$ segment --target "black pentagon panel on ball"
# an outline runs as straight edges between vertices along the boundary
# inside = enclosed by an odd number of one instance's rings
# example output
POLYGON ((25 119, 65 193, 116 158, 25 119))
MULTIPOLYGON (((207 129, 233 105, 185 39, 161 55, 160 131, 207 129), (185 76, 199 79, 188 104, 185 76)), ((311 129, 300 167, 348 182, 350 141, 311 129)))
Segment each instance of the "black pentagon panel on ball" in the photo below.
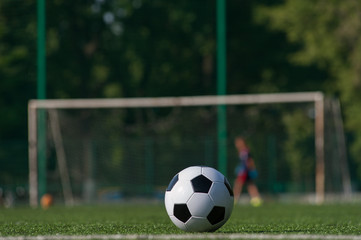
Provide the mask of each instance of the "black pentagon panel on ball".
POLYGON ((169 184, 166 190, 167 191, 171 191, 174 186, 178 181, 178 175, 179 174, 175 175, 169 184))
POLYGON ((232 189, 227 179, 225 177, 224 179, 224 183, 226 186, 229 192, 230 196, 234 196, 233 190, 232 189))
POLYGON ((210 213, 208 214, 207 218, 209 222, 213 225, 214 225, 224 220, 225 214, 225 207, 218 206, 214 206, 210 213))
POLYGON ((186 204, 176 204, 174 205, 173 214, 176 218, 184 223, 188 221, 189 218, 191 218, 191 214, 186 204))
POLYGON ((191 180, 192 185, 194 192, 203 193, 208 193, 209 190, 212 184, 212 181, 203 175, 199 175, 191 180))

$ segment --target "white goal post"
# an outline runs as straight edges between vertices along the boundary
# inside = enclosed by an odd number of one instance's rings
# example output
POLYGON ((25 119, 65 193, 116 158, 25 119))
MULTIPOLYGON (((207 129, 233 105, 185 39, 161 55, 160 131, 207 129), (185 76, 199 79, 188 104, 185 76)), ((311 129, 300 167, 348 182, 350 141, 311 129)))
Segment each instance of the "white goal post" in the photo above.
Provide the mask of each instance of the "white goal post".
POLYGON ((59 99, 37 100, 30 100, 28 104, 28 121, 29 161, 29 185, 30 205, 34 207, 38 205, 38 176, 37 135, 38 128, 37 109, 80 109, 103 108, 136 108, 159 107, 172 107, 176 106, 180 107, 191 106, 243 105, 281 103, 314 103, 315 113, 315 147, 316 151, 315 178, 315 203, 323 203, 325 196, 325 170, 324 147, 324 95, 320 92, 299 92, 295 93, 281 93, 259 94, 226 95, 224 96, 199 96, 177 97, 139 98, 96 99, 59 99))

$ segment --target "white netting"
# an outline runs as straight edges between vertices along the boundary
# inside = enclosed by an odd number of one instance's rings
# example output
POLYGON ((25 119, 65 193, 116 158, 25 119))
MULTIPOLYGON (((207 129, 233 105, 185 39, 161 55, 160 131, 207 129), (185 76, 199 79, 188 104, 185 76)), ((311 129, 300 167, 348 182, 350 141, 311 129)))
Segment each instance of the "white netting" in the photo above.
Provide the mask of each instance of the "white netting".
MULTIPOLYGON (((46 189, 59 199, 69 198, 69 192, 76 201, 86 202, 107 201, 116 201, 132 197, 162 198, 165 188, 174 174, 191 165, 207 165, 217 168, 218 154, 217 131, 217 106, 176 107, 168 107, 80 109, 47 109, 47 158, 46 189)), ((315 193, 315 165, 316 161, 315 140, 315 114, 314 103, 280 103, 276 104, 242 105, 227 105, 227 174, 231 184, 235 176, 234 169, 238 162, 236 151, 232 141, 238 134, 247 138, 259 173, 257 183, 261 191, 265 194, 296 193, 315 193)), ((335 124, 335 114, 327 103, 325 109, 325 191, 332 193, 339 193, 343 191, 339 141, 337 139, 335 124)))

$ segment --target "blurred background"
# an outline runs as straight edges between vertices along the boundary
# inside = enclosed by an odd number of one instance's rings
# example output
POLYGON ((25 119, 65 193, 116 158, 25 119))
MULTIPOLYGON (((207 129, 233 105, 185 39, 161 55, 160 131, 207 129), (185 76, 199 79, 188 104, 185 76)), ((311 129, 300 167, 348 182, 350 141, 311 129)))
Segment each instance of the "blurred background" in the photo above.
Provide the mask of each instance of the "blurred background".
MULTIPOLYGON (((97 98, 115 98, 217 95, 217 60, 216 0, 186 0, 178 1, 156 0, 89 0, 77 1, 55 0, 46 2, 45 40, 46 99, 97 98)), ((361 188, 361 2, 356 0, 315 0, 311 1, 299 0, 226 0, 226 12, 227 94, 267 93, 321 91, 330 99, 340 99, 346 146, 345 153, 350 172, 352 191, 356 194, 361 188)), ((186 166, 194 164, 205 164, 216 167, 216 109, 211 107, 186 110, 176 108, 111 111, 63 111, 59 116, 67 158, 73 197, 80 202, 112 201, 130 197, 142 197, 161 198, 164 187, 176 172, 186 166)), ((38 2, 34 0, 0 0, 0 207, 29 203, 27 110, 28 100, 39 98, 37 81, 38 67, 38 2)), ((227 108, 228 130, 228 178, 233 181, 233 168, 238 163, 232 139, 239 134, 247 136, 260 173, 258 184, 262 193, 277 196, 289 193, 307 194, 314 192, 315 161, 313 104, 293 104, 285 106, 276 104, 271 106, 248 106, 227 108)), ((326 115, 326 190, 335 193, 342 191, 339 169, 338 145, 333 114, 326 115)), ((54 146, 54 137, 49 133, 47 144, 46 181, 43 191, 53 194, 60 203, 64 201, 64 192, 54 146)))

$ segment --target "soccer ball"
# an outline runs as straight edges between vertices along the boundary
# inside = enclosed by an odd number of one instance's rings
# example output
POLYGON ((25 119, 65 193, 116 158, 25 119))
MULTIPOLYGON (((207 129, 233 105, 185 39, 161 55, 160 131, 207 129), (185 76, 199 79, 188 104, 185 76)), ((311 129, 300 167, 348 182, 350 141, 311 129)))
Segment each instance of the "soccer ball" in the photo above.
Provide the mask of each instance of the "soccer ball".
POLYGON ((192 166, 183 170, 174 176, 167 189, 165 195, 165 204, 166 210, 172 222, 179 228, 185 231, 194 232, 214 231, 221 227, 230 217, 233 207, 234 199, 233 192, 228 181, 223 174, 211 167, 199 166, 192 166))

